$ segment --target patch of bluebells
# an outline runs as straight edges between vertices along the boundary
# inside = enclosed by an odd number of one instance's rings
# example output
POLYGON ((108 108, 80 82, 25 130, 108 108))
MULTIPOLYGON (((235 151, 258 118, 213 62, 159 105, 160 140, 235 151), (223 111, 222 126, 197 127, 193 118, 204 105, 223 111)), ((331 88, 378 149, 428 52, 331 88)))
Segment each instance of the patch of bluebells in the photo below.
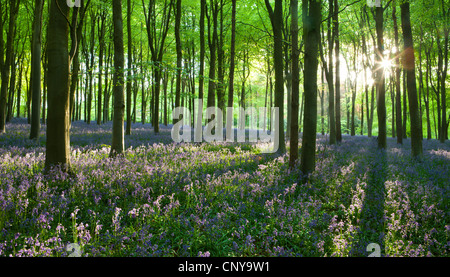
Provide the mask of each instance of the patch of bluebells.
POLYGON ((379 243, 382 256, 450 256, 450 143, 442 144, 434 140, 424 141, 424 160, 419 163, 410 159, 410 143, 407 139, 403 145, 397 145, 394 140, 388 138, 388 150, 378 151, 376 140, 371 138, 346 136, 340 145, 328 145, 326 136, 318 136, 316 170, 306 181, 298 168, 288 169, 289 154, 280 156, 260 155, 254 145, 217 143, 209 144, 175 144, 170 139, 170 127, 162 126, 160 135, 154 135, 150 125, 132 124, 132 135, 126 138, 126 151, 123 157, 110 159, 111 123, 100 125, 74 122, 71 129, 72 171, 69 175, 56 167, 46 175, 43 171, 45 159, 45 124, 38 142, 28 140, 29 126, 23 119, 15 119, 6 126, 8 132, 0 136, 0 256, 69 256, 66 245, 75 242, 80 245, 82 256, 367 256, 366 247, 369 243, 379 243))

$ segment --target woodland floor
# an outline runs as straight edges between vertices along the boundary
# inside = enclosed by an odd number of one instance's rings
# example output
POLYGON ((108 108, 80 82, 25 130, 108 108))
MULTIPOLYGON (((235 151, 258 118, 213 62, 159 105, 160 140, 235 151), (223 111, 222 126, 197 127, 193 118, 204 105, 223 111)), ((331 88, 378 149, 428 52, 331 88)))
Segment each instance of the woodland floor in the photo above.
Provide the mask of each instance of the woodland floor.
POLYGON ((328 146, 326 136, 318 136, 316 170, 306 184, 301 184, 299 169, 289 170, 288 154, 278 157, 259 153, 255 145, 218 143, 212 144, 174 144, 170 136, 170 127, 162 127, 160 135, 154 135, 151 125, 133 124, 132 135, 125 137, 127 150, 123 158, 109 159, 112 123, 99 126, 76 121, 72 126, 71 142, 72 152, 72 174, 66 174, 57 169, 45 175, 43 171, 45 156, 45 126, 42 126, 40 142, 28 141, 29 126, 24 119, 15 119, 6 126, 8 132, 0 137, 0 256, 68 256, 67 244, 78 243, 83 256, 293 256, 368 256, 367 246, 371 243, 379 243, 381 256, 450 256, 450 141, 442 144, 435 140, 424 140, 424 160, 419 163, 410 159, 410 139, 405 140, 403 145, 397 145, 395 139, 388 139, 387 151, 378 151, 376 138, 344 136, 341 145, 328 146))

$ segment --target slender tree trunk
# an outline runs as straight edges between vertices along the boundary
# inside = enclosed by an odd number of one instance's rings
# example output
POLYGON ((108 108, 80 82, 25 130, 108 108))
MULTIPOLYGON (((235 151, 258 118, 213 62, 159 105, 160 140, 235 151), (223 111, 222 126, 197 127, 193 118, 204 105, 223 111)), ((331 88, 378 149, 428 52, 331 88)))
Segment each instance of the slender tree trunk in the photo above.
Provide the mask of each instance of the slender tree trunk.
POLYGON ((401 17, 404 43, 403 66, 406 70, 407 76, 407 82, 411 127, 411 143, 412 157, 420 159, 423 155, 420 118, 418 104, 415 71, 415 62, 413 40, 411 28, 410 13, 410 5, 408 1, 401 4, 401 17))
MULTIPOLYGON (((400 76, 401 71, 400 66, 400 60, 398 55, 396 55, 395 62, 395 83, 396 101, 395 109, 396 121, 396 127, 397 143, 402 145, 403 141, 403 137, 402 130, 403 132, 402 121, 402 112, 401 99, 400 76)), ((395 45, 398 52, 400 48, 399 43, 398 28, 396 12, 396 5, 394 5, 392 14, 394 26, 395 45)))
MULTIPOLYGON (((47 124, 47 119, 46 115, 47 107, 47 93, 48 81, 47 83, 48 77, 48 70, 44 70, 43 83, 43 88, 42 115, 42 122, 43 124, 47 124)), ((44 54, 43 65, 44 68, 48 68, 47 56, 48 55, 44 54)), ((46 49, 45 52, 47 51, 46 49)))
POLYGON ((5 118, 6 96, 6 90, 2 87, 6 84, 3 80, 5 76, 6 71, 5 73, 4 66, 5 62, 3 52, 4 54, 4 49, 3 28, 4 24, 3 17, 3 2, 0 1, 0 30, 2 30, 0 33, 0 70, 1 80, 2 80, 0 84, 0 134, 4 133, 5 131, 5 124, 6 126, 5 118))
MULTIPOLYGON (((231 35, 230 58, 229 80, 228 95, 228 107, 233 107, 234 87, 235 64, 235 55, 236 49, 235 51, 236 37, 236 0, 232 0, 232 22, 231 35)), ((231 121, 232 123, 233 119, 233 114, 227 114, 227 117, 226 122, 231 121)), ((232 131, 230 130, 232 129, 227 130, 227 134, 232 131)), ((231 129, 232 124, 227 124, 231 129)), ((267 94, 267 87, 266 89, 266 96, 267 94)))
POLYGON ((65 0, 56 0, 51 2, 50 15, 49 13, 48 42, 48 110, 47 131, 46 154, 45 166, 48 168, 53 165, 61 165, 62 169, 68 171, 70 167, 70 136, 69 132, 70 124, 70 115, 69 110, 70 106, 69 83, 69 73, 68 38, 68 24, 66 20, 68 12, 68 7, 65 0))
POLYGON ((302 143, 301 170, 304 174, 308 174, 315 170, 316 135, 317 121, 317 84, 318 54, 318 49, 320 38, 321 6, 321 1, 311 0, 303 1, 303 33, 305 43, 304 72, 304 80, 309 80, 304 83, 305 106, 304 129, 302 143))
POLYGON ((113 14, 114 36, 114 67, 115 67, 113 84, 114 102, 113 128, 112 135, 112 142, 110 155, 114 156, 122 154, 124 151, 124 112, 125 108, 124 97, 124 74, 123 70, 124 66, 124 56, 123 33, 122 4, 122 0, 113 0, 113 14))
POLYGON ((91 19, 90 48, 89 63, 88 69, 89 79, 89 89, 87 93, 87 124, 90 124, 92 119, 92 110, 93 88, 93 81, 94 59, 95 36, 96 17, 93 12, 91 15, 91 19))
POLYGON ((333 73, 334 69, 333 52, 334 52, 335 36, 336 35, 335 30, 332 26, 332 20, 334 9, 334 0, 329 0, 329 14, 327 26, 328 26, 327 34, 328 40, 328 64, 326 61, 322 52, 322 47, 320 47, 322 60, 324 64, 326 77, 328 85, 328 106, 329 128, 329 134, 330 140, 329 142, 331 146, 336 143, 336 138, 335 99, 334 75, 333 73))
POLYGON ((288 126, 290 129, 290 144, 289 163, 291 168, 294 167, 298 158, 298 145, 299 137, 298 139, 299 130, 298 122, 299 110, 299 73, 300 75, 299 66, 298 25, 298 0, 290 0, 291 12, 291 27, 292 43, 291 47, 292 55, 292 86, 291 113, 292 111, 290 126, 288 126))
POLYGON ((167 99, 167 91, 168 89, 169 75, 167 71, 164 73, 163 88, 164 97, 163 104, 163 117, 164 125, 167 126, 168 124, 168 118, 167 99))
POLYGON ((407 95, 406 76, 406 71, 407 70, 403 69, 403 112, 402 110, 403 116, 403 125, 402 123, 403 131, 402 129, 403 138, 406 139, 407 137, 407 95))
POLYGON ((98 85, 97 106, 97 125, 100 125, 102 121, 102 106, 103 108, 102 102, 103 88, 102 84, 103 80, 103 70, 104 72, 103 66, 104 46, 105 26, 106 14, 107 13, 103 12, 100 14, 99 31, 99 64, 98 85))
POLYGON ((218 22, 218 14, 219 10, 218 3, 214 0, 210 0, 211 12, 212 13, 209 17, 207 13, 208 21, 208 40, 210 52, 209 80, 208 88, 208 92, 207 107, 214 107, 216 99, 216 84, 215 80, 216 76, 216 62, 217 58, 216 57, 218 37, 217 28, 218 22), (212 28, 212 34, 210 33, 212 28), (211 20, 211 15, 212 17, 212 23, 211 20))
POLYGON ((342 141, 341 120, 341 108, 340 101, 341 97, 340 94, 341 90, 340 71, 340 45, 339 22, 339 5, 338 0, 334 0, 334 12, 333 19, 334 23, 335 43, 335 49, 336 69, 335 98, 336 96, 335 105, 335 111, 336 117, 335 115, 336 125, 336 140, 338 143, 342 141))
MULTIPOLYGON (((357 86, 357 79, 355 79, 353 85, 352 90, 351 88, 352 93, 351 100, 351 136, 355 136, 356 135, 356 131, 355 114, 355 110, 357 86)), ((354 51, 353 66, 353 70, 356 74, 357 70, 357 66, 356 62, 357 58, 357 45, 355 41, 354 42, 354 51)))
POLYGON ((277 139, 279 144, 278 153, 281 154, 286 152, 285 142, 284 119, 284 91, 283 56, 283 39, 282 35, 283 13, 283 1, 275 1, 275 7, 273 10, 269 1, 265 0, 265 3, 270 16, 273 30, 274 42, 274 58, 275 80, 275 105, 279 110, 279 130, 277 139))
POLYGON ((217 58, 217 105, 220 110, 225 111, 225 95, 224 72, 224 55, 225 57, 224 48, 224 34, 223 13, 224 7, 223 0, 220 0, 219 11, 220 9, 219 31, 218 38, 217 43, 218 41, 217 58))
POLYGON ((324 123, 325 116, 324 103, 325 91, 324 82, 325 84, 324 77, 324 69, 322 66, 321 79, 321 89, 319 90, 320 96, 319 94, 320 99, 321 109, 321 133, 324 137, 325 133, 325 121, 324 123))
POLYGON ((204 77, 205 51, 206 53, 205 46, 205 26, 206 4, 206 0, 200 0, 201 4, 200 23, 200 56, 199 87, 199 99, 203 101, 204 93, 204 77))
MULTIPOLYGON (((181 9, 182 5, 181 0, 177 0, 176 4, 175 17, 175 35, 176 43, 177 65, 176 79, 175 90, 175 107, 180 107, 181 88, 182 70, 182 60, 183 62, 182 45, 180 32, 181 20, 181 9)), ((173 124, 176 124, 179 120, 177 119, 173 119, 173 124)))
POLYGON ((16 59, 16 53, 13 53, 12 58, 11 70, 10 75, 10 82, 8 100, 8 104, 6 122, 10 122, 13 114, 14 94, 16 89, 15 84, 16 86, 16 68, 17 64, 16 59))
POLYGON ((23 62, 23 55, 22 53, 19 63, 20 64, 19 71, 19 76, 17 94, 17 106, 16 117, 19 118, 20 116, 21 95, 22 86, 23 68, 24 67, 23 62))
POLYGON ((32 73, 33 77, 32 92, 32 113, 31 124, 30 139, 39 139, 40 126, 41 82, 41 34, 43 2, 42 0, 36 0, 35 5, 34 21, 33 25, 32 52, 32 73))
MULTIPOLYGON (((1 69, 1 77, 0 100, 0 134, 5 132, 6 128, 7 106, 7 101, 8 83, 10 80, 10 75, 11 65, 13 62, 14 33, 14 29, 16 22, 19 6, 19 0, 10 0, 9 3, 10 12, 9 19, 9 25, 7 35, 5 60, 1 69)), ((3 51, 2 53, 2 61, 3 59, 3 51)), ((0 49, 3 50, 3 46, 0 49)), ((2 43, 3 45, 3 38, 2 43)))
MULTIPOLYGON (((377 105, 378 127, 379 130, 378 135, 378 147, 381 149, 386 149, 387 130, 386 125, 386 115, 385 92, 385 81, 384 68, 380 66, 377 66, 376 75, 377 99, 377 105)), ((383 7, 376 7, 376 21, 377 43, 376 64, 381 65, 384 58, 383 50, 384 52, 384 42, 383 33, 384 29, 383 24, 383 7)))
MULTIPOLYGON (((449 39, 449 35, 450 29, 447 24, 444 28, 444 50, 443 56, 444 54, 443 60, 444 66, 441 75, 441 93, 442 113, 442 117, 441 115, 442 120, 441 124, 442 128, 441 133, 440 142, 443 143, 448 139, 448 127, 449 125, 447 121, 447 106, 446 101, 447 103, 446 97, 447 79, 448 63, 449 59, 448 57, 449 39)), ((448 24, 447 12, 443 9, 445 19, 446 17, 446 23, 448 24)))
POLYGON ((127 57, 128 65, 127 72, 126 95, 126 128, 125 135, 131 135, 131 117, 132 85, 132 62, 133 64, 132 55, 132 41, 131 18, 131 13, 132 15, 131 6, 131 0, 127 0, 127 25, 128 47, 128 53, 127 57))
POLYGON ((426 94, 424 94, 424 99, 426 111, 427 125, 427 138, 428 140, 432 139, 431 123, 430 116, 430 107, 429 103, 430 99, 429 94, 430 90, 429 75, 430 77, 431 67, 430 54, 431 48, 430 50, 426 50, 426 64, 425 81, 427 86, 426 90, 426 94))

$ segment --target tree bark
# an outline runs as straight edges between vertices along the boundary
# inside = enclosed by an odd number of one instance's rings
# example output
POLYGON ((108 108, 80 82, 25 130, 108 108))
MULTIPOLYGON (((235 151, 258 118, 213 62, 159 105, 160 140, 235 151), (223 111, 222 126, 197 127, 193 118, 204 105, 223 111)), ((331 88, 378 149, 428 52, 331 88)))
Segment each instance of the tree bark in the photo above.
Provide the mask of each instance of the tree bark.
POLYGON ((30 139, 39 139, 40 125, 41 87, 41 38, 42 20, 43 0, 35 0, 35 8, 33 28, 32 47, 32 70, 31 74, 33 75, 32 94, 32 111, 31 124, 30 139))
MULTIPOLYGON (((180 32, 181 20, 181 0, 177 0, 176 4, 175 17, 176 15, 175 22, 175 34, 176 44, 177 66, 176 75, 175 98, 175 107, 180 107, 181 86, 181 82, 182 76, 181 77, 182 69, 182 62, 183 58, 182 49, 182 45, 180 32)), ((177 119, 173 119, 173 124, 176 124, 179 120, 177 119)))
POLYGON ((160 94, 162 70, 162 63, 163 59, 165 42, 170 25, 171 16, 172 12, 171 11, 173 4, 173 0, 166 0, 161 3, 159 1, 157 6, 155 0, 149 0, 148 11, 146 11, 144 1, 142 0, 143 5, 147 30, 147 36, 153 64, 153 85, 152 89, 153 91, 151 103, 151 112, 152 116, 151 120, 155 134, 159 134, 159 114, 160 94), (156 11, 157 7, 161 7, 162 11, 156 11))
POLYGON ((384 42, 383 33, 384 29, 383 24, 383 7, 376 7, 376 13, 375 17, 376 23, 377 40, 376 67, 376 76, 377 98, 377 104, 378 126, 378 147, 381 149, 386 149, 387 138, 386 117, 385 90, 385 78, 384 69, 381 65, 383 61, 384 57, 384 42))
POLYGON ((68 7, 65 0, 56 0, 51 2, 50 15, 49 13, 48 42, 48 109, 47 130, 46 153, 45 166, 48 168, 54 165, 60 165, 62 169, 68 171, 70 168, 70 115, 69 110, 70 106, 69 83, 69 71, 68 40, 68 24, 66 20, 68 12, 68 7))
POLYGON ((340 69, 340 45, 339 22, 339 7, 338 0, 334 0, 334 12, 333 19, 334 23, 335 43, 335 48, 336 70, 335 97, 335 112, 336 134, 336 140, 338 143, 342 141, 341 118, 341 108, 340 101, 341 97, 340 94, 341 90, 340 69))
POLYGON ((304 129, 302 143, 301 170, 303 174, 308 174, 314 171, 315 167, 316 138, 317 118, 317 80, 318 58, 318 49, 320 37, 321 7, 321 1, 311 0, 303 1, 303 30, 305 45, 304 70, 304 80, 308 80, 304 85, 305 104, 304 129))
MULTIPOLYGON (((235 64, 235 55, 236 33, 236 0, 232 0, 232 19, 231 36, 230 57, 229 81, 228 94, 228 107, 233 107, 234 87, 235 64)), ((227 120, 233 120, 233 115, 231 114, 232 115, 228 115, 227 120)), ((227 130, 227 132, 231 132, 231 130, 227 130)), ((232 124, 228 125, 232 127, 232 124)))
POLYGON ((407 78, 407 84, 409 105, 411 125, 411 145, 412 157, 420 159, 423 155, 420 118, 418 103, 416 83, 415 70, 415 62, 413 40, 411 28, 410 13, 410 5, 408 1, 401 4, 401 17, 404 43, 403 66, 406 70, 407 78))
POLYGON ((210 51, 210 55, 209 60, 210 60, 209 73, 209 79, 207 101, 207 107, 214 107, 216 99, 216 80, 215 82, 216 74, 216 63, 217 57, 216 57, 218 37, 217 28, 218 14, 219 10, 219 6, 216 0, 211 0, 210 3, 211 14, 210 13, 209 17, 207 12, 208 22, 208 42, 210 51), (212 23, 211 21, 211 17, 212 15, 212 23), (212 28, 212 34, 210 33, 212 28))
POLYGON ((278 153, 282 154, 286 152, 285 142, 284 121, 284 91, 283 56, 283 44, 282 35, 283 13, 283 1, 275 1, 275 6, 273 10, 269 0, 264 0, 271 20, 273 30, 274 42, 274 59, 275 81, 275 107, 278 107, 279 111, 279 130, 277 139, 279 144, 278 153))
POLYGON ((103 105, 102 104, 103 86, 102 81, 103 83, 103 70, 104 72, 103 65, 104 54, 105 32, 105 28, 106 12, 101 12, 100 16, 99 29, 99 68, 98 85, 97 106, 97 125, 100 125, 102 122, 102 109, 103 105))
POLYGON ((113 83, 114 105, 112 141, 110 156, 114 157, 114 156, 122 154, 124 151, 124 112, 125 108, 124 97, 124 74, 123 70, 124 66, 124 54, 123 31, 122 6, 122 0, 113 0, 113 14, 114 36, 114 79, 113 83))
POLYGON ((133 61, 132 52, 132 41, 131 18, 131 0, 127 0, 127 29, 128 47, 127 52, 128 50, 127 61, 128 61, 126 91, 126 128, 125 135, 131 135, 131 124, 132 120, 131 117, 132 85, 132 65, 133 61))
MULTIPOLYGON (((10 0, 9 3, 10 12, 9 19, 9 25, 7 34, 6 49, 3 49, 6 51, 5 58, 3 65, 1 69, 1 77, 0 100, 0 134, 5 132, 6 128, 7 106, 7 101, 8 83, 10 79, 10 75, 11 65, 13 61, 12 56, 13 56, 14 38, 14 28, 17 17, 19 6, 19 0, 10 0)), ((4 47, 0 47, 1 51, 4 47)), ((2 61, 3 59, 3 51, 2 53, 2 61)), ((2 43, 3 45, 3 38, 2 43)))
POLYGON ((294 167, 298 158, 299 124, 298 125, 299 109, 299 60, 298 37, 298 0, 290 0, 291 12, 291 27, 292 43, 291 47, 292 57, 292 83, 291 116, 290 129, 290 143, 289 164, 292 169, 294 167))
MULTIPOLYGON (((396 55, 395 62, 395 89, 396 95, 395 93, 396 101, 395 109, 396 123, 396 129, 397 143, 402 145, 403 141, 403 137, 402 118, 401 94, 400 81, 400 60, 398 55, 396 55)), ((400 51, 398 31, 398 28, 396 12, 396 7, 394 4, 392 13, 394 28, 395 45, 398 52, 400 51)))

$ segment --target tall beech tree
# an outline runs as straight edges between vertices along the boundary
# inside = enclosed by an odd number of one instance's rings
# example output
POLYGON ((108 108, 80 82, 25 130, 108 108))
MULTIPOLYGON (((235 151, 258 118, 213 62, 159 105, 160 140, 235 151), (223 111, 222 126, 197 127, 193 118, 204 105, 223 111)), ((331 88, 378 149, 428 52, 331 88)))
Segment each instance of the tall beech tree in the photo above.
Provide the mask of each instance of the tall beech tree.
POLYGON ((302 5, 303 17, 303 39, 305 42, 304 67, 304 80, 308 80, 303 83, 305 99, 304 118, 304 129, 302 141, 301 160, 301 170, 303 174, 309 174, 315 170, 316 139, 317 123, 317 79, 319 43, 320 39, 321 7, 322 0, 304 0, 302 5))
POLYGON ((279 147, 277 152, 281 154, 286 152, 285 142, 284 121, 284 82, 283 59, 283 38, 282 34, 283 14, 283 1, 275 1, 275 5, 273 9, 269 1, 270 0, 265 0, 265 4, 268 12, 272 27, 274 44, 273 51, 273 60, 275 75, 275 101, 274 106, 279 108, 279 130, 277 139, 279 143, 279 147))
POLYGON ((403 67, 406 71, 409 106, 411 125, 411 145, 412 157, 420 159, 423 155, 421 128, 421 121, 418 103, 416 82, 415 69, 415 62, 414 49, 410 17, 410 5, 409 1, 405 1, 400 5, 401 9, 401 18, 404 44, 403 59, 403 67))
POLYGON ((132 53, 133 49, 132 46, 133 44, 132 39, 131 16, 132 15, 131 0, 127 0, 127 33, 128 45, 127 49, 128 53, 127 58, 127 66, 128 64, 127 72, 126 95, 126 128, 125 135, 131 135, 131 126, 132 120, 131 116, 132 86, 133 82, 132 81, 132 71, 133 57, 132 53))
POLYGON ((112 7, 113 5, 114 44, 114 74, 113 85, 114 107, 112 141, 110 156, 121 155, 124 151, 124 114, 125 110, 124 87, 124 53, 123 30, 122 7, 122 0, 113 0, 112 7))
MULTIPOLYGON (((235 66, 236 52, 236 8, 237 2, 236 0, 232 0, 232 10, 231 31, 230 54, 229 82, 228 87, 228 107, 233 107, 234 89, 235 66)), ((233 115, 227 113, 227 117, 226 122, 234 120, 233 119, 233 115)), ((232 131, 230 130, 232 129, 227 129, 227 134, 232 131)), ((233 126, 230 124, 226 126, 233 126)))
POLYGON ((58 165, 67 172, 70 168, 70 105, 69 82, 69 60, 68 35, 69 27, 67 19, 69 10, 65 0, 55 0, 51 2, 47 39, 48 71, 48 87, 47 91, 48 95, 48 109, 47 130, 46 151, 45 166, 48 168, 54 165, 58 165))
POLYGON ((288 128, 290 128, 290 158, 289 163, 291 168, 294 167, 296 162, 298 158, 298 142, 299 126, 298 122, 299 112, 299 76, 300 72, 299 67, 299 54, 300 56, 298 41, 298 0, 290 0, 291 10, 291 30, 292 40, 291 44, 292 58, 292 86, 291 111, 292 113, 290 125, 288 128))
MULTIPOLYGON (((176 0, 176 6, 174 10, 175 14, 175 26, 174 33, 175 31, 176 49, 177 60, 176 63, 176 74, 175 97, 175 107, 179 107, 180 105, 181 92, 182 66, 183 59, 182 46, 181 36, 180 32, 181 26, 181 4, 182 4, 181 0, 176 0)), ((176 124, 178 120, 173 118, 173 124, 176 124)))
POLYGON ((329 0, 329 15, 327 19, 327 27, 328 49, 328 62, 325 58, 323 51, 323 43, 321 43, 320 47, 320 55, 322 62, 325 75, 328 85, 328 107, 329 129, 329 143, 332 145, 336 143, 336 132, 335 109, 334 77, 333 70, 334 66, 333 57, 333 52, 335 40, 335 35, 334 28, 332 28, 332 15, 334 12, 334 0, 329 0))
MULTIPOLYGON (((400 58, 398 54, 396 54, 395 61, 395 77, 394 75, 395 81, 395 114, 397 143, 402 145, 403 141, 403 137, 402 116, 401 95, 400 78, 401 71, 400 66, 400 58)), ((394 5, 392 13, 393 21, 394 32, 395 46, 398 52, 400 48, 399 45, 399 39, 397 19, 396 12, 396 5, 394 5)))
POLYGON ((152 116, 152 123, 155 133, 159 133, 159 120, 160 98, 160 93, 162 74, 162 65, 165 48, 165 43, 170 27, 171 18, 172 14, 173 0, 158 1, 158 6, 156 0, 149 0, 147 9, 144 0, 142 0, 147 30, 148 43, 151 53, 151 59, 153 66, 153 87, 154 91, 153 95, 152 116))
POLYGON ((339 5, 338 0, 334 0, 334 12, 332 17, 334 25, 335 46, 334 51, 335 49, 335 66, 336 70, 335 83, 335 112, 336 134, 336 142, 342 142, 341 117, 341 105, 340 101, 341 97, 341 92, 340 59, 340 49, 339 16, 339 5))
POLYGON ((35 3, 34 19, 33 24, 32 47, 32 71, 31 73, 33 82, 31 83, 32 89, 32 105, 31 122, 30 139, 39 139, 40 125, 41 87, 41 46, 42 14, 44 2, 41 0, 36 0, 35 3))
MULTIPOLYGON (((6 48, 3 49, 3 33, 0 38, 1 42, 0 50, 2 50, 1 55, 1 63, 2 67, 0 68, 1 72, 0 103, 0 134, 5 132, 6 128, 7 107, 8 99, 8 83, 10 79, 11 68, 13 65, 14 60, 13 58, 14 38, 16 21, 19 8, 20 0, 10 0, 9 3, 9 19, 6 44, 6 48), (3 62, 3 50, 5 51, 5 59, 3 62)), ((3 8, 1 6, 0 12, 3 12, 3 8)), ((0 22, 2 19, 0 17, 0 22)))
POLYGON ((377 105, 378 127, 378 147, 382 149, 386 149, 387 141, 386 111, 385 90, 385 76, 383 64, 385 58, 384 55, 384 38, 383 34, 384 30, 384 22, 383 24, 384 17, 383 15, 384 11, 384 7, 375 7, 375 13, 376 31, 377 35, 376 39, 377 43, 376 54, 376 67, 375 78, 377 93, 377 105))

